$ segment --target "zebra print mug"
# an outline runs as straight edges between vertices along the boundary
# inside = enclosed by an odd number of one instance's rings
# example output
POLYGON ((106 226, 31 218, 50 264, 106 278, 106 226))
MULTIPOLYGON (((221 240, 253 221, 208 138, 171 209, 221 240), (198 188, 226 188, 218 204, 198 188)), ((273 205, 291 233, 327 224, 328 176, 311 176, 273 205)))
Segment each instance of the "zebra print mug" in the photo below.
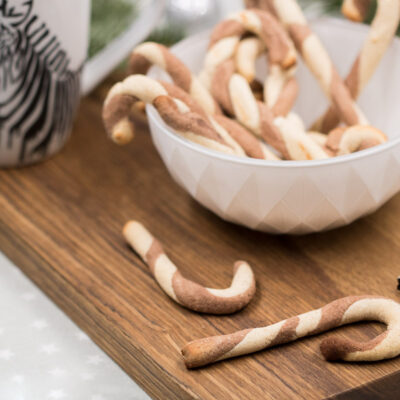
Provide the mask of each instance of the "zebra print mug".
POLYGON ((61 149, 68 138, 79 101, 81 71, 86 58, 89 32, 90 8, 90 0, 0 0, 0 166, 12 166, 25 165, 40 161, 52 155, 61 149))

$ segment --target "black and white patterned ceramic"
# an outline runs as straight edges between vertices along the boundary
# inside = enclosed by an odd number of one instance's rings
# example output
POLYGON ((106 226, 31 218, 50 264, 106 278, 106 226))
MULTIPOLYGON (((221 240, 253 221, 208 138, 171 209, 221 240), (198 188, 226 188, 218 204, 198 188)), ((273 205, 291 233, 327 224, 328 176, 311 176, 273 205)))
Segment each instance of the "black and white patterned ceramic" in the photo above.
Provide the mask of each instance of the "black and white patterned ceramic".
POLYGON ((57 152, 63 146, 69 135, 79 99, 81 73, 87 50, 90 9, 90 0, 0 0, 0 166, 26 165, 46 158, 57 152))

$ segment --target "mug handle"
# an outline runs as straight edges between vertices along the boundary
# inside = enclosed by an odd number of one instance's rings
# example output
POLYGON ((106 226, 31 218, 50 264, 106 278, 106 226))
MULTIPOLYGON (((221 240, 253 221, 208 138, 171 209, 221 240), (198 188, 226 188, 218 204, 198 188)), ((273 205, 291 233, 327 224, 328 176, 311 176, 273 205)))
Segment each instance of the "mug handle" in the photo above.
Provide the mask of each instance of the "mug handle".
POLYGON ((148 36, 160 19, 163 14, 165 6, 165 0, 150 0, 140 11, 140 15, 124 32, 111 42, 100 52, 86 62, 83 68, 81 82, 81 96, 86 95, 112 71, 130 52, 134 46, 135 46, 148 36))

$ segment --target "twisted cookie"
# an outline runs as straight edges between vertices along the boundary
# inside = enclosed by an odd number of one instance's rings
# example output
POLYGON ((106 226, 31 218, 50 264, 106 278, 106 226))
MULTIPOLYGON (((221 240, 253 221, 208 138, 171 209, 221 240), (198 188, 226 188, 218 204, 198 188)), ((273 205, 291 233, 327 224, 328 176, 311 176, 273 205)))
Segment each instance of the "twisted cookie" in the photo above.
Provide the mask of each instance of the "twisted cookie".
POLYGON ((335 129, 330 132, 325 143, 326 147, 336 155, 343 155, 366 149, 383 143, 387 141, 385 134, 379 130, 371 126, 356 125, 351 127, 340 127, 335 129))
MULTIPOLYGON (((207 118, 209 122, 216 132, 233 150, 236 155, 242 156, 246 155, 252 157, 270 160, 276 160, 280 158, 267 149, 265 145, 257 139, 252 137, 251 133, 232 120, 228 121, 222 117, 219 107, 207 90, 191 73, 189 69, 175 56, 165 47, 155 43, 148 42, 140 45, 132 51, 130 62, 130 72, 135 73, 146 73, 149 67, 153 64, 163 68, 171 77, 175 85, 168 84, 165 82, 161 82, 171 96, 179 99, 190 106, 191 110, 207 118)), ((191 135, 186 134, 186 138, 194 140, 191 135)), ((214 145, 213 149, 218 150, 214 145)))
POLYGON ((222 115, 216 115, 214 118, 217 123, 228 132, 233 139, 240 144, 247 156, 259 159, 272 160, 276 161, 281 159, 270 150, 268 148, 263 142, 259 140, 242 126, 235 121, 222 115))
POLYGON ((331 102, 336 112, 346 125, 368 124, 366 118, 353 100, 347 87, 340 77, 330 58, 328 53, 319 39, 311 30, 304 16, 300 7, 295 0, 269 0, 279 18, 285 26, 308 67, 318 80, 322 89, 331 102))
POLYGON ((229 86, 230 98, 236 117, 241 123, 258 136, 262 137, 265 141, 279 152, 285 159, 294 160, 324 159, 329 157, 326 151, 317 143, 307 136, 301 124, 293 120, 293 115, 289 113, 286 118, 281 117, 275 118, 269 108, 262 102, 256 100, 245 78, 238 74, 233 74, 230 79, 229 86))
POLYGON ((279 117, 274 120, 274 124, 279 130, 288 152, 290 155, 290 159, 297 160, 318 160, 330 158, 329 152, 322 146, 309 135, 305 131, 297 121, 301 119, 296 115, 298 114, 290 113, 287 118, 279 117))
MULTIPOLYGON (((298 85, 294 76, 296 67, 292 67, 287 69, 283 69, 278 65, 271 65, 267 77, 264 82, 263 99, 265 103, 271 110, 273 114, 277 116, 286 115, 292 107, 298 93, 298 85)), ((251 85, 256 82, 255 78, 256 74, 255 65, 258 56, 265 51, 265 47, 260 39, 256 37, 246 37, 238 43, 235 55, 235 65, 238 73, 244 77, 251 85)))
POLYGON ((140 256, 149 267, 151 272, 158 283, 168 296, 183 306, 194 311, 213 314, 228 314, 236 312, 246 306, 251 300, 255 293, 255 279, 251 268, 245 261, 237 261, 234 266, 234 275, 231 286, 226 289, 214 289, 206 288, 196 283, 186 279, 182 276, 177 268, 170 260, 164 252, 161 245, 146 229, 143 225, 135 221, 130 221, 124 226, 123 233, 127 241, 140 256))
POLYGON ((292 43, 278 22, 269 13, 258 10, 247 10, 236 14, 217 25, 211 36, 209 51, 206 56, 205 67, 202 73, 203 80, 209 82, 212 93, 224 110, 231 115, 235 116, 239 122, 274 148, 286 159, 300 160, 328 158, 328 154, 324 149, 306 135, 303 129, 299 129, 298 125, 280 118, 274 119, 278 115, 287 115, 297 95, 297 85, 292 76, 296 55, 292 43), (248 82, 254 80, 254 63, 261 47, 260 40, 269 51, 270 73, 265 84, 266 94, 266 103, 257 100, 248 82), (247 31, 257 34, 259 38, 238 39, 247 31), (245 58, 247 52, 250 58, 250 66, 240 60, 245 58), (245 77, 235 72, 237 65, 239 70, 245 71, 245 77), (235 46, 237 55, 234 59, 235 46))
MULTIPOLYGON (((367 37, 345 81, 348 88, 353 99, 357 99, 361 92, 372 76, 386 51, 395 33, 400 21, 400 0, 378 0, 378 6, 367 37)), ((346 17, 355 21, 363 21, 370 4, 370 0, 344 0, 342 7, 342 12, 346 17)), ((330 107, 317 122, 313 123, 313 129, 323 132, 328 132, 334 128, 339 124, 340 120, 334 108, 330 107)))
MULTIPOLYGON (((111 88, 104 102, 103 111, 103 118, 105 126, 111 138, 119 144, 127 143, 134 136, 134 127, 129 118, 132 106, 138 99, 155 107, 164 121, 181 135, 190 140, 215 150, 230 154, 244 154, 239 146, 231 146, 233 140, 229 136, 229 141, 221 136, 203 113, 196 103, 187 98, 186 94, 170 84, 162 84, 148 77, 141 75, 131 75, 123 81, 116 84, 111 88)), ((223 130, 223 134, 230 135, 223 130)))
POLYGON ((191 95, 191 97, 209 114, 216 114, 221 112, 215 101, 209 92, 184 64, 163 45, 151 42, 147 42, 139 45, 134 49, 130 56, 129 65, 130 74, 146 74, 148 70, 152 65, 156 65, 167 72, 171 77, 174 83, 179 87, 191 95))
POLYGON ((400 304, 390 299, 371 296, 349 296, 332 302, 319 309, 264 327, 244 330, 228 335, 210 337, 193 341, 183 347, 182 352, 185 364, 189 368, 201 367, 214 362, 262 350, 277 345, 293 341, 299 338, 320 333, 350 323, 362 321, 378 321, 387 325, 387 330, 370 341, 362 342, 334 337, 325 339, 321 342, 320 349, 326 360, 363 361, 376 361, 395 357, 400 354, 400 304))
POLYGON ((241 39, 237 45, 236 50, 234 55, 235 61, 235 65, 238 73, 242 75, 250 83, 254 81, 256 77, 256 73, 255 64, 258 57, 266 50, 264 45, 262 41, 257 37, 252 36, 241 39))
POLYGON ((277 107, 273 111, 278 115, 285 115, 291 108, 297 95, 297 84, 293 77, 296 54, 293 44, 284 30, 273 16, 267 12, 255 10, 246 10, 235 14, 218 24, 214 29, 211 36, 209 48, 205 58, 204 68, 200 75, 202 81, 209 89, 219 103, 229 114, 233 115, 233 109, 228 92, 229 78, 235 71, 235 60, 239 71, 244 71, 246 77, 250 83, 254 78, 254 62, 258 55, 264 48, 268 49, 269 67, 269 74, 265 87, 265 97, 268 106, 272 108, 277 107), (259 37, 259 42, 254 38, 239 40, 247 32, 251 32, 259 37))

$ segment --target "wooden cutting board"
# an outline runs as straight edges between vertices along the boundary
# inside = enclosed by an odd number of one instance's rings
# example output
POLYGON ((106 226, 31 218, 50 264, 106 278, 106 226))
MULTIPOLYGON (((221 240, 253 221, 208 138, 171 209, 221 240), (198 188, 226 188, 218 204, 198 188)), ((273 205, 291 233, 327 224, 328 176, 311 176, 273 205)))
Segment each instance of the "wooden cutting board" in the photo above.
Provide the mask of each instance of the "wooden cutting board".
POLYGON ((322 336, 337 335, 365 340, 382 331, 382 326, 372 323, 342 328, 329 333, 192 371, 186 370, 180 356, 179 348, 192 339, 268 324, 311 310, 342 296, 364 294, 377 294, 400 300, 395 280, 400 271, 400 197, 396 196, 378 212, 345 228, 326 233, 299 237, 266 235, 224 222, 199 205, 172 181, 155 150, 146 127, 139 128, 134 143, 120 148, 107 140, 101 121, 101 103, 111 82, 109 81, 82 102, 71 140, 60 154, 46 162, 28 168, 0 170, 0 248, 63 310, 105 351, 153 397, 159 399, 318 399, 332 396, 339 399, 400 398, 400 358, 384 362, 364 364, 327 363, 322 359, 318 346, 322 336), (209 286, 224 287, 230 284, 233 261, 244 258, 253 266, 257 279, 257 295, 246 309, 232 316, 199 315, 182 308, 170 300, 160 289, 141 260, 125 245, 121 232, 123 224, 131 218, 141 220, 164 243, 168 253, 187 277, 209 286))

